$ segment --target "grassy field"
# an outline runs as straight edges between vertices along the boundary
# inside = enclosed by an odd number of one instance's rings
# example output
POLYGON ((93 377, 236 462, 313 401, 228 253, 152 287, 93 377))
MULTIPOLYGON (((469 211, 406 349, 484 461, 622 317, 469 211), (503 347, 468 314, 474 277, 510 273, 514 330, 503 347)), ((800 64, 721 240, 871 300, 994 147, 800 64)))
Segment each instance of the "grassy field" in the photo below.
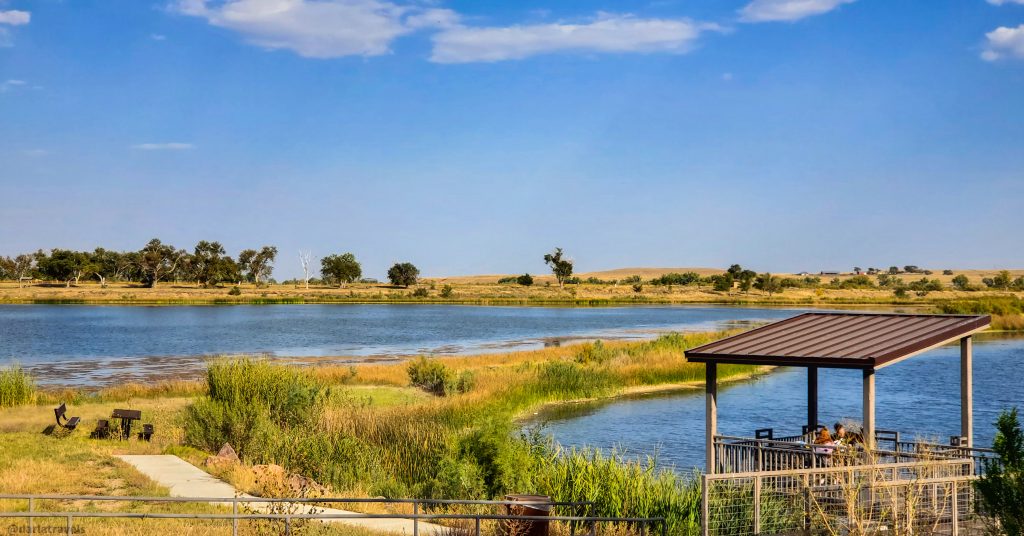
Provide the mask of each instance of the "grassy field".
MULTIPOLYGON (((173 453, 197 464, 228 441, 242 454, 244 464, 212 470, 244 491, 270 496, 276 492, 255 476, 255 464, 274 463, 326 485, 330 494, 359 497, 493 498, 509 492, 541 492, 562 500, 593 500, 602 515, 668 516, 676 534, 693 531, 698 493, 683 471, 660 471, 656 460, 627 460, 615 454, 592 451, 562 451, 541 435, 520 431, 516 419, 544 404, 615 396, 635 390, 696 388, 701 384, 704 366, 685 362, 680 351, 724 334, 669 335, 647 342, 588 344, 485 356, 431 359, 432 372, 420 376, 421 387, 412 387, 408 364, 381 364, 356 367, 295 368, 247 359, 212 364, 205 381, 168 383, 150 388, 119 386, 95 393, 37 392, 14 407, 0 408, 0 488, 10 493, 162 494, 161 490, 111 456, 122 453, 173 453), (116 406, 143 410, 143 422, 154 422, 157 432, 152 443, 88 439, 88 431, 116 406), (54 434, 52 406, 66 398, 71 414, 83 417, 79 431, 54 434), (452 390, 426 388, 437 378, 452 390)), ((726 367, 719 374, 733 380, 762 372, 754 367, 726 367)), ((184 534, 201 533, 209 527, 181 529, 184 534)), ((114 529, 110 522, 95 529, 114 529)))

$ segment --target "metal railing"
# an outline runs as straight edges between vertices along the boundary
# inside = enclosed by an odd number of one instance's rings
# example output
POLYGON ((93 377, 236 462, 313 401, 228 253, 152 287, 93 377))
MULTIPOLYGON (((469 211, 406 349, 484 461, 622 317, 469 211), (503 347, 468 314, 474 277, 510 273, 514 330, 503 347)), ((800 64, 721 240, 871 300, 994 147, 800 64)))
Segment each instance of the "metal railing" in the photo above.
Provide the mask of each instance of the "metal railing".
POLYGON ((231 535, 237 536, 240 521, 276 521, 283 525, 282 534, 291 535, 294 523, 308 520, 331 521, 383 520, 410 520, 412 536, 419 536, 421 532, 437 534, 438 525, 420 525, 435 521, 457 525, 440 527, 448 534, 480 536, 483 522, 556 522, 566 524, 570 534, 598 536, 600 524, 628 525, 635 528, 638 536, 667 535, 667 526, 665 518, 590 516, 592 502, 525 501, 353 498, 161 497, 73 495, 0 494, 0 501, 26 501, 27 511, 0 510, 0 519, 27 519, 28 525, 23 533, 36 534, 35 519, 63 519, 67 535, 75 534, 74 521, 87 519, 175 519, 231 522, 231 535), (38 509, 40 501, 75 502, 119 502, 151 504, 186 503, 218 506, 231 509, 230 513, 192 513, 59 510, 55 511, 38 509), (571 509, 571 515, 519 515, 478 512, 460 513, 428 513, 433 509, 460 507, 528 507, 532 505, 571 509), (328 505, 354 505, 380 504, 411 507, 412 513, 387 513, 379 514, 356 512, 333 513, 317 512, 312 508, 328 505), (273 512, 274 507, 286 509, 292 507, 311 508, 306 512, 273 512), (472 528, 464 526, 465 522, 471 523, 472 528))
POLYGON ((702 527, 704 536, 739 536, 823 532, 835 534, 849 533, 926 534, 942 533, 956 535, 967 526, 975 527, 982 522, 975 507, 973 461, 965 459, 840 466, 779 471, 758 471, 703 475, 702 480, 702 527))
POLYGON ((858 459, 864 464, 898 463, 939 459, 972 459, 975 474, 982 474, 986 460, 993 460, 994 452, 990 449, 974 448, 918 441, 902 441, 898 432, 880 430, 876 435, 876 448, 869 453, 855 447, 845 446, 816 445, 806 440, 806 436, 774 438, 770 429, 757 430, 755 438, 731 436, 716 436, 714 441, 715 457, 715 473, 727 473, 824 468, 832 466, 835 456, 842 456, 847 464, 858 459))

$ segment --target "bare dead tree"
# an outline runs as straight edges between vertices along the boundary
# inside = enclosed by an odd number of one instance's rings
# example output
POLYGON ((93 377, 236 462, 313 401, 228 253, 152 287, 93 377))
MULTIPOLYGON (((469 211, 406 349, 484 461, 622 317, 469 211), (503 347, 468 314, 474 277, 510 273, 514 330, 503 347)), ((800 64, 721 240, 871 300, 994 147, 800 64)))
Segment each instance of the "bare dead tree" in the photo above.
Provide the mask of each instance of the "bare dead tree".
POLYGON ((304 274, 304 279, 305 289, 309 289, 310 270, 311 254, 308 250, 304 252, 300 250, 299 253, 299 258, 304 274))

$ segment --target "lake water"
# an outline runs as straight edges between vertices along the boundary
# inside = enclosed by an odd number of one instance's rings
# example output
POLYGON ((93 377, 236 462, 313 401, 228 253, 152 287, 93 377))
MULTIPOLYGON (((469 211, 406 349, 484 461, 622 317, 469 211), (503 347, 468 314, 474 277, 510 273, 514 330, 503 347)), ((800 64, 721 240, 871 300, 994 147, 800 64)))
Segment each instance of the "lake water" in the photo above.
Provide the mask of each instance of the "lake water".
MULTIPOLYGON (((563 446, 593 446, 605 449, 615 448, 629 456, 656 454, 660 463, 685 470, 704 465, 704 393, 700 391, 644 396, 593 404, 564 406, 536 415, 531 424, 539 424, 563 446)), ((937 349, 883 369, 876 373, 876 415, 878 428, 920 433, 921 438, 948 442, 950 436, 959 434, 959 347, 955 345, 937 349)), ((755 429, 773 427, 779 435, 797 435, 806 416, 806 369, 784 368, 752 380, 719 387, 719 434, 752 437, 755 429)), ((994 434, 993 424, 1001 410, 1012 407, 1024 408, 1024 339, 981 335, 974 338, 974 396, 975 444, 989 447, 994 434)), ((862 379, 860 370, 821 370, 819 374, 819 421, 830 426, 841 419, 861 420, 862 379)))
POLYGON ((284 357, 311 357, 334 362, 332 355, 377 360, 417 354, 452 354, 492 352, 540 347, 575 339, 598 338, 638 338, 675 330, 709 330, 796 315, 796 310, 725 307, 678 307, 644 306, 588 308, 455 306, 445 305, 330 305, 174 306, 147 307, 134 306, 0 305, 0 363, 16 361, 34 372, 43 384, 92 385, 157 377, 193 375, 202 368, 204 356, 227 354, 265 354, 284 357))

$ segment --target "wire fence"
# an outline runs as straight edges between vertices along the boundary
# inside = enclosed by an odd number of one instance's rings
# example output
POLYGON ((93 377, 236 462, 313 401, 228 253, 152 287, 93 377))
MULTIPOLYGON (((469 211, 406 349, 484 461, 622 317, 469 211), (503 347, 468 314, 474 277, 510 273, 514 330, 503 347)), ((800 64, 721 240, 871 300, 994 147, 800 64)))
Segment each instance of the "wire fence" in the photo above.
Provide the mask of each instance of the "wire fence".
POLYGON ((957 535, 969 528, 981 527, 985 522, 976 512, 973 482, 976 478, 973 460, 967 459, 875 464, 844 464, 841 458, 832 458, 832 466, 799 470, 769 471, 704 475, 703 480, 702 528, 705 536, 734 536, 788 534, 794 533, 836 535, 852 534, 893 536, 927 534, 957 535))
POLYGON ((82 534, 85 522, 108 520, 175 520, 201 522, 204 535, 215 531, 234 536, 253 533, 290 535, 310 526, 311 522, 352 525, 388 533, 402 533, 414 536, 484 536, 497 535, 520 536, 535 533, 533 527, 542 526, 544 534, 564 534, 570 536, 597 536, 606 534, 646 536, 668 535, 665 518, 591 516, 592 502, 451 500, 363 498, 297 498, 217 497, 195 498, 74 495, 0 495, 0 519, 24 522, 24 526, 8 525, 7 532, 11 534, 82 534), (403 510, 378 513, 339 510, 337 507, 403 510), (180 509, 182 504, 213 511, 161 511, 161 507, 180 509), (60 522, 61 532, 55 530, 54 521, 60 522), (50 520, 50 525, 41 525, 42 520, 50 520))

